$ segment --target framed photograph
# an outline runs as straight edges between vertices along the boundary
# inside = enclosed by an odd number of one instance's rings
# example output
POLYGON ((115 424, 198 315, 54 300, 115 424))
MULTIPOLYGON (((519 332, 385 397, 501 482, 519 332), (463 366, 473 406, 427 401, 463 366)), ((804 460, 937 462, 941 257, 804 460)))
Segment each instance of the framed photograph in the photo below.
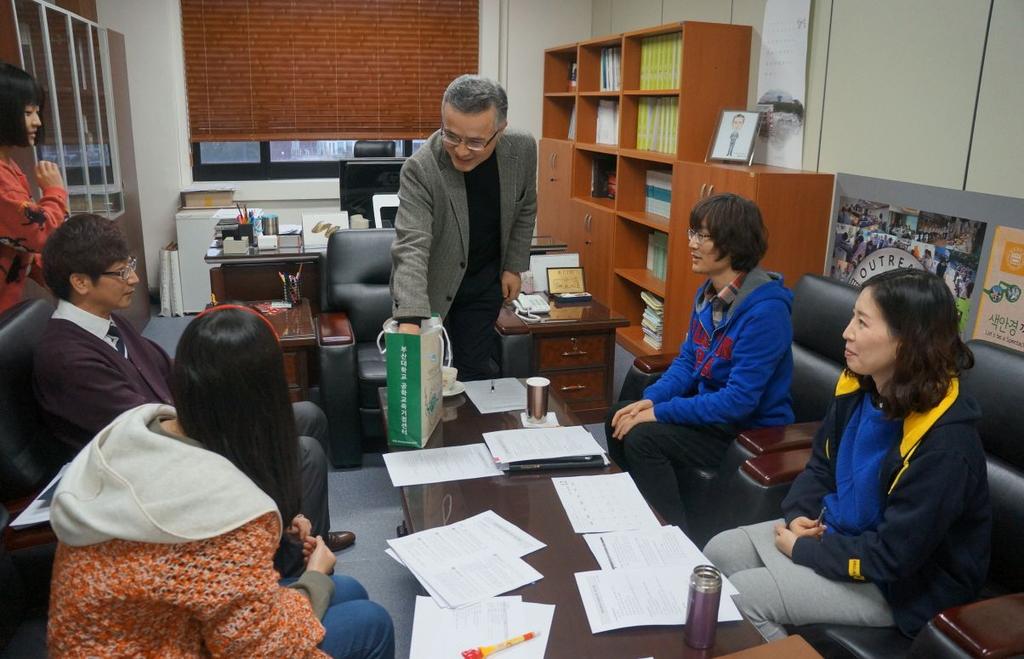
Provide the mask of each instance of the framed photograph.
POLYGON ((742 109, 725 109, 720 115, 718 125, 710 145, 706 161, 718 161, 750 164, 753 157, 754 141, 758 131, 761 116, 759 112, 742 109))
POLYGON ((584 272, 582 267, 559 267, 559 268, 547 268, 548 288, 548 292, 552 294, 580 293, 585 291, 584 280, 584 272))

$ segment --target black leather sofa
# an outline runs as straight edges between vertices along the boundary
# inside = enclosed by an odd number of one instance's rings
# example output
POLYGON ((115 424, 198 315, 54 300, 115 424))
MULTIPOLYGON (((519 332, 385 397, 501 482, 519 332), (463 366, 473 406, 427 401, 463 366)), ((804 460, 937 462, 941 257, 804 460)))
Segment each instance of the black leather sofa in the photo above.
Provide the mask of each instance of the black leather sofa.
POLYGON ((31 384, 32 365, 35 346, 54 308, 46 300, 23 301, 0 315, 0 530, 0 657, 46 657, 45 637, 47 605, 55 539, 48 525, 16 531, 8 527, 10 520, 28 504, 71 456, 48 437, 41 423, 31 384))

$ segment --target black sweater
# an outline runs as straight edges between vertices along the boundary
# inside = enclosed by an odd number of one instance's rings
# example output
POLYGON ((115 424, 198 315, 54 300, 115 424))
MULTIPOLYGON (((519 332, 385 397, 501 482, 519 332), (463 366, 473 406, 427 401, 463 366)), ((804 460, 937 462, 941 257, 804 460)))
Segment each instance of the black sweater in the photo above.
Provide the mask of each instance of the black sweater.
MULTIPOLYGON (((882 521, 876 529, 851 537, 828 532, 819 540, 808 537, 798 538, 791 554, 794 562, 811 568, 823 576, 836 580, 870 581, 878 586, 892 608, 896 624, 906 635, 913 635, 940 610, 975 600, 986 578, 989 563, 992 516, 989 499, 985 455, 974 424, 980 416, 980 406, 969 396, 958 394, 958 383, 954 380, 944 401, 925 414, 911 414, 904 420, 902 441, 892 447, 883 460, 878 479, 885 505, 882 521)), ((811 459, 782 504, 786 523, 799 516, 817 517, 825 495, 835 491, 835 461, 846 424, 864 396, 855 379, 844 375, 837 386, 836 396, 814 441, 811 459)))

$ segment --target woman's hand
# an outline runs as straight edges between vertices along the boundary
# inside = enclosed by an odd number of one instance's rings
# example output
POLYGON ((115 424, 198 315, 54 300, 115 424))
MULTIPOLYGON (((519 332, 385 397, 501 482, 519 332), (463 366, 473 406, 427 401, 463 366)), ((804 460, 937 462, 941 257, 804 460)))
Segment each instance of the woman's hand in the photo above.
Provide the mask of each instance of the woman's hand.
POLYGON ((330 574, 333 570, 337 559, 324 542, 321 536, 315 536, 315 546, 309 555, 307 561, 307 570, 330 574))
POLYGON ((64 187, 63 180, 58 165, 49 161, 39 161, 35 166, 36 181, 41 189, 45 189, 53 187, 64 187))
POLYGON ((798 537, 813 537, 820 538, 825 531, 825 525, 809 518, 805 516, 801 516, 792 520, 787 528, 798 537))
POLYGON ((632 427, 643 421, 655 421, 653 410, 653 401, 646 399, 629 404, 617 411, 613 417, 611 424, 613 431, 613 439, 622 440, 632 427), (642 421, 637 419, 641 414, 650 411, 642 421))
POLYGON ((286 531, 286 533, 301 541, 305 541, 309 537, 312 530, 311 522, 301 514, 297 514, 293 519, 286 531))
POLYGON ((791 559, 793 547, 798 537, 794 532, 790 530, 782 523, 777 523, 774 528, 775 532, 775 545, 778 550, 791 559))

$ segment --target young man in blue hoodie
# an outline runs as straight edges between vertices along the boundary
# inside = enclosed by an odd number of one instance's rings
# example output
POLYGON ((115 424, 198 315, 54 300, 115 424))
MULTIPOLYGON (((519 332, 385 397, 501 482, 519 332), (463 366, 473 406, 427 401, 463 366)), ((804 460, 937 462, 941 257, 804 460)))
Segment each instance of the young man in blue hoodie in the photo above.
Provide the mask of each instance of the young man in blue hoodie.
POLYGON ((738 430, 788 424, 794 421, 789 392, 792 376, 791 292, 783 286, 781 276, 756 267, 766 251, 766 233, 759 209, 753 202, 733 194, 721 194, 699 201, 691 211, 688 233, 692 272, 707 276, 707 281, 698 289, 687 334, 677 358, 659 380, 645 390, 641 401, 624 403, 614 409, 605 425, 610 455, 620 467, 630 472, 644 496, 668 522, 686 529, 686 515, 676 476, 677 467, 717 467, 738 430))

